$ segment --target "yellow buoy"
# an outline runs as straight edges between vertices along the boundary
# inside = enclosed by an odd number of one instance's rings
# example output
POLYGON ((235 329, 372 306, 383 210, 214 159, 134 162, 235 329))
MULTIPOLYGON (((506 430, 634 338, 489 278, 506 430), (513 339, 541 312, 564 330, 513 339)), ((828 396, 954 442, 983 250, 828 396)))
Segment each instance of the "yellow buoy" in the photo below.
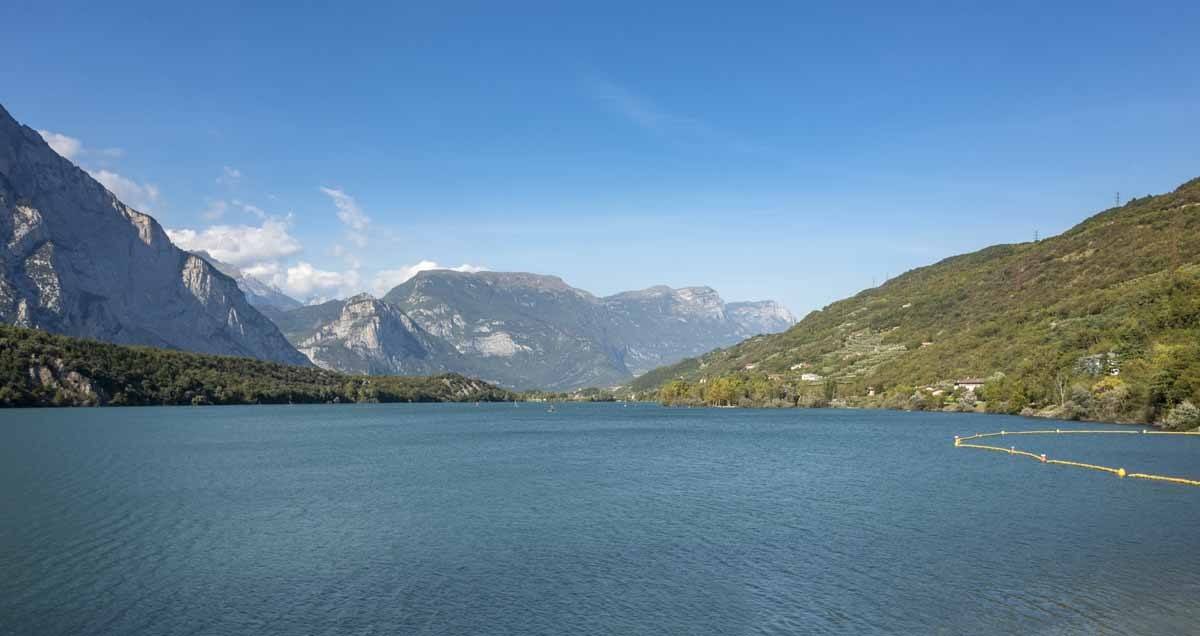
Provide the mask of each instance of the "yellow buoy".
MULTIPOLYGON (((978 433, 965 437, 955 436, 955 446, 957 447, 1006 452, 1011 455, 1022 455, 1046 464, 1063 465, 1108 472, 1122 478, 1126 477, 1161 481, 1194 486, 1200 486, 1200 480, 1142 473, 1130 473, 1124 468, 1118 468, 1059 459, 1051 460, 1044 454, 1037 454, 1023 450, 1018 451, 1014 444, 1007 448, 985 444, 975 443, 976 439, 1009 434, 1006 430, 992 433, 978 433)), ((1056 430, 1034 430, 1013 432, 1014 435, 1033 435, 1063 433, 1102 434, 1127 434, 1182 435, 1200 435, 1200 430, 1183 432, 1172 431, 1130 430, 1056 430)))

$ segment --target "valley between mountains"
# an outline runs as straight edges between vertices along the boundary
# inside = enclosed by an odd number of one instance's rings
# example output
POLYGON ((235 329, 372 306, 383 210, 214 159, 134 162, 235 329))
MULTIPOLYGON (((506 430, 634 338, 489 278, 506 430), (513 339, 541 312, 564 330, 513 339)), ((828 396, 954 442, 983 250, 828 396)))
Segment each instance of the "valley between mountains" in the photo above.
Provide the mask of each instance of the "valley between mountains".
POLYGON ((599 298, 556 277, 529 273, 424 271, 378 298, 364 294, 308 306, 206 253, 180 250, 153 217, 129 207, 87 173, 53 150, 38 132, 17 122, 0 106, 0 240, 4 248, 0 264, 0 323, 112 343, 245 357, 354 374, 387 375, 466 374, 509 388, 559 390, 621 384, 644 372, 760 334, 784 331, 796 321, 788 310, 774 301, 726 302, 711 287, 652 288, 599 298))

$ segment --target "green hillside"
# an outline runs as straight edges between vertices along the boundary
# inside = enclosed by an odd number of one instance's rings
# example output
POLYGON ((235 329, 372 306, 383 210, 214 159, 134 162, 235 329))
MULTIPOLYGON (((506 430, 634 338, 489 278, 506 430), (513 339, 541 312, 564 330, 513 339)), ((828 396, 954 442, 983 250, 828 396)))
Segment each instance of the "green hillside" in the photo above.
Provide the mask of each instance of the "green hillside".
POLYGON ((428 377, 355 376, 308 367, 290 366, 246 358, 207 355, 143 347, 121 346, 51 334, 46 332, 0 325, 0 406, 141 405, 361 402, 423 402, 511 400, 515 395, 483 382, 452 374, 428 377))
POLYGON ((783 334, 763 336, 643 375, 633 385, 634 390, 662 390, 663 401, 786 405, 841 400, 853 405, 916 408, 971 408, 975 397, 986 402, 988 410, 1010 413, 1039 408, 1061 416, 1130 421, 1158 421, 1184 400, 1200 403, 1200 179, 1194 179, 1168 194, 1141 198, 1093 216, 1063 234, 1037 242, 995 246, 911 271, 811 314, 783 334), (955 378, 980 377, 988 381, 974 396, 952 388, 955 378))

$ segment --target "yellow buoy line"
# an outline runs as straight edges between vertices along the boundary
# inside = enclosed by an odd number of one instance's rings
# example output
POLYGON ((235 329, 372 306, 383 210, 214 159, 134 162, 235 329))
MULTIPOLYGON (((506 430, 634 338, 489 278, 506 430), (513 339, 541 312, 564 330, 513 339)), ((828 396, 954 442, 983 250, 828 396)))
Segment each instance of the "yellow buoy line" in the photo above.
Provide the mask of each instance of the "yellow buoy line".
POLYGON ((1038 454, 1018 449, 1014 446, 1004 447, 983 444, 969 443, 973 440, 1014 435, 1051 435, 1084 434, 1145 435, 1185 435, 1200 436, 1200 431, 1179 432, 1175 431, 1155 431, 1143 429, 1119 430, 1105 430, 1055 429, 1051 430, 1005 431, 987 433, 982 433, 964 437, 954 436, 954 447, 970 448, 1003 452, 1012 455, 1024 456, 1044 463, 1076 467, 1112 473, 1121 478, 1125 477, 1160 481, 1200 487, 1200 480, 1143 473, 1129 473, 1122 467, 1118 468, 1065 460, 1050 459, 1044 454, 1038 454))

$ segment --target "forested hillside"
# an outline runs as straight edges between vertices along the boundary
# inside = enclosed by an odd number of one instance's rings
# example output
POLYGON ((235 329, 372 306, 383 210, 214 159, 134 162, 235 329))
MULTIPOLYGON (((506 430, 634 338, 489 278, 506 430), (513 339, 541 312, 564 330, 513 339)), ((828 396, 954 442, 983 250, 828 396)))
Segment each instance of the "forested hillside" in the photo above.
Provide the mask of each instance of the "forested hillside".
POLYGON ((995 246, 914 270, 808 315, 785 333, 759 337, 641 376, 632 387, 639 390, 663 389, 661 397, 667 402, 795 405, 840 400, 850 404, 912 408, 971 408, 981 400, 990 411, 1016 413, 1033 409, 1062 416, 1125 421, 1160 421, 1184 402, 1200 403, 1200 178, 1168 194, 1141 198, 1095 215, 1061 235, 1036 242, 995 246), (974 393, 953 387, 955 379, 984 378, 987 384, 974 393))
POLYGON ((43 331, 0 325, 0 406, 239 404, 267 403, 492 401, 513 399, 513 394, 483 382, 452 374, 428 377, 355 376, 308 367, 290 366, 246 358, 198 354, 145 347, 122 346, 50 334, 43 331))

